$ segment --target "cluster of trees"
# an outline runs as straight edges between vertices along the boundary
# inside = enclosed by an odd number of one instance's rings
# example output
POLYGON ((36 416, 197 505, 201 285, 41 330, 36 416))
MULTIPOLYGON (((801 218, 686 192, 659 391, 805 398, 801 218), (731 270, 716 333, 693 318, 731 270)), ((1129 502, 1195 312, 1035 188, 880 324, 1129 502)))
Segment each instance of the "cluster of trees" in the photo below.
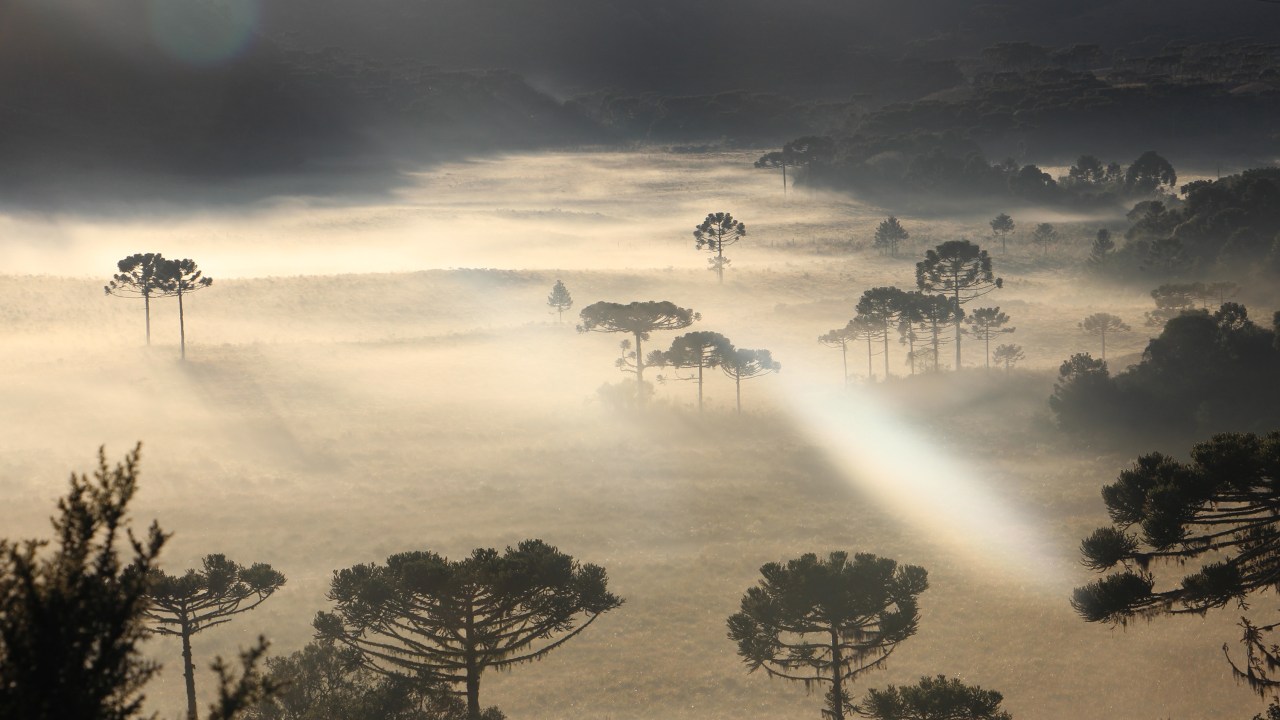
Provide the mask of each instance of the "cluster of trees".
MULTIPOLYGON (((1280 352, 1275 323, 1280 322, 1279 313, 1270 328, 1254 324, 1241 304, 1226 302, 1211 314, 1205 309, 1188 310, 1168 320, 1159 336, 1149 342, 1139 363, 1112 377, 1106 362, 1087 353, 1073 355, 1063 363, 1049 403, 1061 427, 1078 434, 1099 439, 1120 436, 1203 434, 1223 430, 1256 430, 1280 424, 1280 352)), ((1088 332, 1102 334, 1104 325, 1113 333, 1124 327, 1121 320, 1095 317, 1080 326, 1088 332)))
POLYGON ((133 298, 141 298, 144 303, 147 345, 151 342, 150 304, 152 298, 176 297, 179 309, 181 358, 185 360, 185 318, 183 300, 185 295, 211 286, 213 278, 205 277, 194 261, 189 259, 170 260, 157 253, 142 253, 132 255, 120 260, 117 265, 119 271, 104 288, 105 294, 133 298))

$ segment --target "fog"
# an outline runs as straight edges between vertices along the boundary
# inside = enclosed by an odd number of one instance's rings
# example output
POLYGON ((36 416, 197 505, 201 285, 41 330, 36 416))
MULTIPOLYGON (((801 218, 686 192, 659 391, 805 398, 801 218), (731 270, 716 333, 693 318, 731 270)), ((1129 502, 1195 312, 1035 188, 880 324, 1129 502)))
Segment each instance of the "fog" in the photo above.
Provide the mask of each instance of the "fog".
MULTIPOLYGON (((1006 287, 983 300, 1008 312, 1027 357, 1014 374, 981 372, 981 346, 965 341, 965 373, 910 377, 902 347, 890 346, 893 383, 866 384, 866 345, 850 347, 851 388, 843 389, 840 354, 815 338, 849 321, 860 293, 873 286, 914 287, 914 264, 926 248, 961 235, 986 243, 988 207, 942 218, 802 189, 783 195, 778 175, 750 168, 756 153, 598 152, 525 153, 449 164, 414 174, 399 192, 378 200, 280 195, 236 209, 123 208, 112 214, 4 216, 0 285, 0 424, 0 524, 6 537, 41 537, 68 472, 88 470, 99 444, 112 459, 142 440, 142 487, 132 512, 138 527, 155 519, 173 535, 162 564, 175 573, 218 551, 242 563, 269 562, 289 578, 284 588, 256 611, 194 637, 201 697, 213 686, 207 663, 265 633, 281 655, 307 643, 333 571, 414 548, 456 556, 537 536, 609 571, 611 589, 627 602, 541 662, 485 676, 482 699, 516 718, 813 718, 822 698, 742 667, 724 622, 766 562, 843 548, 925 566, 931 575, 918 635, 904 643, 885 669, 858 679, 853 692, 941 673, 1002 691, 1008 711, 1026 718, 1248 716, 1258 700, 1230 679, 1219 648, 1238 634, 1233 611, 1113 629, 1081 622, 1067 604, 1070 591, 1093 577, 1078 562, 1078 540, 1107 519, 1098 490, 1132 459, 1130 452, 1082 447, 1060 437, 1045 404, 1058 363, 1093 343, 1075 325, 1091 311, 1114 311, 1138 329, 1107 348, 1117 368, 1134 361, 1150 336, 1140 319, 1152 303, 1143 290, 1098 289, 1076 271, 1100 222, 1122 231, 1124 218, 1019 208, 1020 228, 1052 220, 1067 240, 1047 261, 1020 237, 994 264, 1006 287), (783 370, 743 384, 743 414, 733 413, 733 383, 720 375, 707 378, 705 412, 698 414, 693 384, 668 380, 643 413, 615 408, 597 390, 628 379, 614 368, 620 336, 574 332, 577 310, 597 301, 669 300, 702 313, 694 328, 722 332, 740 347, 770 348, 783 370), (124 255, 149 251, 196 259, 215 284, 185 298, 187 361, 178 360, 176 309, 168 299, 152 305, 153 345, 145 347, 142 302, 102 295, 102 286, 124 255), (720 286, 691 235, 707 212, 729 210, 749 227, 720 286), (866 248, 878 221, 896 212, 912 236, 896 259, 866 248), (577 303, 560 323, 545 301, 555 280, 562 278, 577 303)), ((178 643, 156 639, 146 649, 167 668, 149 690, 149 709, 173 718, 183 705, 178 643)), ((645 349, 666 347, 677 333, 656 333, 645 349)))

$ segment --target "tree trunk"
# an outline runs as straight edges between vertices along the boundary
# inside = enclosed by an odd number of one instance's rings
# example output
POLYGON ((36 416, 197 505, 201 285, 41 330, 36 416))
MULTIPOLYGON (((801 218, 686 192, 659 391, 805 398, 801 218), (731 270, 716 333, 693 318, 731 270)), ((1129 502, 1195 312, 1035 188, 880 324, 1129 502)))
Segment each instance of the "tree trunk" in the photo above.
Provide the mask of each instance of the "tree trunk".
POLYGON ((883 331, 883 341, 884 359, 885 377, 887 381, 890 376, 889 359, 889 328, 887 320, 885 321, 883 331))
POLYGON ((962 333, 960 311, 960 303, 957 285, 954 295, 954 300, 955 318, 954 322, 955 332, 956 356, 955 360, 956 364, 955 371, 959 372, 961 368, 961 335, 962 333))
POLYGON ((847 341, 841 343, 842 353, 842 363, 844 386, 846 389, 849 384, 848 376, 847 355, 847 341))
POLYGON ((741 375, 735 375, 736 408, 737 414, 741 414, 741 398, 740 387, 741 375))
POLYGON ((187 720, 197 720, 197 710, 194 677, 194 670, 190 638, 191 634, 191 627, 185 619, 181 623, 182 652, 184 667, 184 676, 187 699, 187 720))
POLYGON ((481 714, 479 697, 481 666, 480 668, 475 645, 474 605, 472 600, 468 600, 465 628, 465 647, 467 711, 469 720, 480 720, 481 714))
POLYGON ((934 372, 938 372, 940 368, 939 364, 940 360, 939 349, 940 351, 940 328, 936 319, 931 321, 932 337, 932 350, 934 365, 934 372))
POLYGON ((839 639, 837 630, 833 627, 831 631, 832 677, 832 698, 831 709, 833 720, 844 720, 844 695, 842 685, 842 657, 840 651, 839 639))
POLYGON ((698 407, 700 414, 703 410, 703 378, 704 368, 701 362, 698 367, 698 407))
POLYGON ((636 361, 637 389, 637 405, 643 405, 645 401, 644 391, 643 374, 644 367, 642 346, 641 333, 637 332, 635 333, 636 361))
POLYGON ((1105 328, 1100 332, 1101 338, 1101 359, 1105 362, 1106 358, 1105 337, 1105 328))
POLYGON ((782 165, 782 175, 783 181, 784 197, 787 193, 787 173, 786 168, 787 168, 785 160, 782 165))
POLYGON ((143 294, 144 300, 144 306, 146 322, 146 337, 147 345, 150 346, 151 342, 151 330, 150 325, 149 304, 150 296, 149 291, 144 290, 143 294))
POLYGON ((990 346, 989 348, 991 334, 988 329, 984 334, 985 340, 985 367, 988 372, 990 369, 990 346))
POLYGON ((874 382, 874 378, 872 366, 872 339, 869 333, 867 337, 868 359, 867 357, 868 365, 868 382, 870 383, 874 382))
POLYGON ((180 351, 181 359, 185 361, 185 331, 183 305, 183 294, 180 289, 177 294, 180 313, 180 351))
POLYGON ((724 268, 723 261, 723 238, 721 237, 717 243, 717 256, 718 260, 716 268, 719 283, 723 285, 723 272, 724 268))
POLYGON ((915 364, 914 343, 914 330, 912 326, 909 326, 907 337, 909 349, 910 371, 911 376, 914 376, 916 372, 915 364))

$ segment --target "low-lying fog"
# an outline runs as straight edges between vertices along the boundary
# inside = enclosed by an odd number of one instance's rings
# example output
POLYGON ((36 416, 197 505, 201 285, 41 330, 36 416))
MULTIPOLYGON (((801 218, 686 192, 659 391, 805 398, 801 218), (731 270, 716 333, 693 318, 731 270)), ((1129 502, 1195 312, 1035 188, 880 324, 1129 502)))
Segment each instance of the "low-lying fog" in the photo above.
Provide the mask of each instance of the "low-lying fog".
MULTIPOLYGON (((269 562, 289 578, 286 587, 256 611, 194 638, 202 697, 214 683, 207 663, 265 633, 283 655, 307 643, 332 570, 416 548, 456 556, 537 536, 609 571, 611 589, 627 602, 541 662, 484 678, 481 700, 516 718, 812 718, 822 696, 745 670, 724 625, 763 563, 839 549, 875 553, 927 568, 919 634, 901 645, 885 670, 859 678, 853 693, 941 673, 1003 692, 1007 709, 1018 718, 1246 717, 1257 711, 1257 698, 1231 683, 1220 647, 1238 636, 1233 611, 1111 629, 1079 621, 1067 603, 1070 591, 1093 577, 1078 564, 1078 540, 1107 519, 1098 492, 1131 458, 1072 446, 1056 437, 1045 401, 1057 365, 1071 353, 1095 349, 1075 324, 1094 311, 1118 313, 1136 332, 1107 342, 1114 368, 1132 362, 1147 340, 1145 293, 1089 287, 1076 271, 1098 226, 1123 231, 1124 217, 1080 218, 1009 208, 1020 228, 1006 255, 988 241, 991 207, 942 216, 801 191, 784 196, 778 174, 751 169, 751 154, 597 153, 521 155, 448 165, 413 176, 397 195, 377 202, 287 197, 236 210, 201 211, 161 203, 80 217, 21 214, 1 217, 0 354, 0 537, 42 537, 68 472, 88 470, 101 443, 113 459, 143 440, 142 487, 132 512, 139 527, 155 519, 173 535, 163 561, 175 573, 218 551, 242 563, 269 562), (983 300, 1008 312, 1027 358, 1013 374, 984 373, 978 342, 964 344, 967 371, 868 386, 865 345, 850 348, 851 389, 842 388, 840 354, 815 339, 850 320, 857 297, 874 285, 914 286, 914 264, 928 247, 963 235, 990 247, 1007 287, 983 300), (693 329, 720 331, 741 347, 770 348, 783 370, 743 384, 743 415, 734 414, 732 381, 709 375, 701 416, 692 383, 667 381, 644 414, 614 409, 597 390, 627 378, 614 367, 620 336, 574 332, 578 309, 597 301, 669 300, 703 314, 693 329), (151 348, 145 347, 142 302, 102 295, 119 258, 150 251, 195 259, 215 284, 186 298, 187 362, 178 361, 177 309, 169 299, 153 304, 151 348), (693 245, 692 228, 713 211, 730 211, 749 227, 721 286, 693 245), (912 235, 897 259, 868 248, 876 224, 892 212, 912 235), (1045 261, 1024 239, 1036 222, 1054 222, 1068 241, 1045 261), (562 278, 576 303, 560 323, 545 301, 555 281, 562 278)), ((184 707, 178 643, 154 639, 149 648, 167 667, 149 693, 151 710, 172 718, 184 707)), ((889 371, 907 377, 904 348, 892 344, 889 371)), ((656 333, 645 349, 665 348, 677 333, 656 333)))

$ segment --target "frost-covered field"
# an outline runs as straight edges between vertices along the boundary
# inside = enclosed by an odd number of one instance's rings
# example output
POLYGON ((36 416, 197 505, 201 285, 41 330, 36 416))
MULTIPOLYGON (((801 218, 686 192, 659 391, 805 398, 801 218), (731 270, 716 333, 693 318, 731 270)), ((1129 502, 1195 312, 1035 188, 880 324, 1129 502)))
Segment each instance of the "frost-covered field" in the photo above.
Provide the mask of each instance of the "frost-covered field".
MULTIPOLYGON (((914 264, 925 247, 960 236, 983 241, 990 211, 932 216, 803 192, 783 198, 777 175, 750 169, 750 156, 584 153, 508 157, 447 166, 412 178, 398 196, 372 202, 285 198, 232 212, 156 206, 110 217, 1 217, 0 336, 0 537, 42 536, 68 471, 88 469, 100 443, 113 458, 143 440, 143 487, 133 510, 139 526, 155 519, 174 535, 164 559, 177 572, 211 552, 272 564, 288 576, 287 587, 258 610, 194 640, 201 666, 265 633, 284 654, 305 644, 332 570, 410 549, 432 549, 450 556, 539 536, 581 560, 603 565, 626 604, 542 662, 484 678, 481 700, 519 718, 815 718, 822 697, 743 670, 723 625, 764 562, 838 549, 873 552, 929 569, 919 634, 899 647, 887 669, 859 679, 854 692, 940 673, 999 690, 1016 718, 1249 717, 1259 702, 1231 681, 1219 647, 1237 636, 1234 611, 1110 630, 1077 621, 1066 598, 1091 576, 1077 563, 1077 541, 1107 519, 1097 492, 1129 458, 1076 447, 1055 437, 1045 401, 1057 366, 1071 351, 1096 350, 1075 328, 1082 316, 1105 309, 1126 318, 1137 332, 1108 342, 1114 366, 1133 360, 1145 342, 1143 293, 1082 285, 1075 273, 1087 239, 1102 223, 1121 231, 1124 221, 1010 211, 1022 229, 1052 221, 1073 241, 1047 260, 1019 242, 995 260, 1007 288, 987 298, 1011 316, 1027 358, 1013 376, 983 373, 977 343, 966 343, 966 372, 867 386, 865 347, 850 352, 854 388, 842 389, 839 352, 817 344, 816 336, 846 323, 862 290, 882 285, 914 286, 914 264), (744 414, 733 414, 733 384, 722 376, 708 378, 706 413, 697 415, 692 384, 666 382, 645 413, 621 412, 602 401, 597 389, 625 378, 613 368, 619 336, 575 333, 576 310, 594 301, 669 300, 703 314, 695 329, 720 331, 740 346, 772 349, 783 372, 744 384, 744 414), (154 345, 144 348, 142 303, 103 296, 101 288, 120 256, 147 251, 195 258, 216 283, 187 299, 188 362, 177 361, 177 309, 166 301, 153 308, 154 345), (690 231, 709 211, 729 210, 749 225, 722 287, 694 249, 690 231), (896 212, 913 236, 900 258, 883 258, 865 248, 878 221, 896 212), (545 304, 555 280, 563 279, 577 303, 561 325, 545 304)), ((162 718, 180 713, 182 685, 177 643, 156 640, 150 649, 169 666, 149 695, 162 718)), ((894 345, 889 370, 906 377, 905 352, 894 345)), ((659 333, 646 348, 664 347, 677 333, 659 333)))

